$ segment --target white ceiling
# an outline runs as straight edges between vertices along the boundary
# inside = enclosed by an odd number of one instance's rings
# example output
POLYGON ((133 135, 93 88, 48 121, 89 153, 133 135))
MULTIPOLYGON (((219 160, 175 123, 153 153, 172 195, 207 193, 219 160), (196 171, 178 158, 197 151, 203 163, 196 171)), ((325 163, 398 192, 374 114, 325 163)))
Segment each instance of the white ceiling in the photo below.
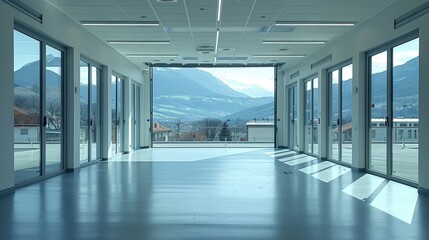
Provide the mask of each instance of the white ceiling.
MULTIPOLYGON (((332 41, 354 27, 286 27, 274 26, 275 21, 343 21, 361 23, 394 3, 398 0, 223 0, 221 19, 219 23, 219 49, 216 65, 243 64, 251 65, 285 63, 290 66, 299 62, 303 58, 257 58, 253 55, 310 55, 324 46, 322 45, 264 45, 261 41, 280 40, 332 41)), ((83 21, 159 21, 160 27, 118 27, 84 26, 91 32, 105 41, 170 41, 170 45, 111 45, 118 51, 123 54, 177 55, 177 57, 169 57, 129 58, 141 67, 144 63, 161 64, 205 64, 212 65, 214 61, 214 52, 204 54, 196 50, 200 46, 215 46, 217 25, 217 10, 218 0, 177 0, 177 2, 159 2, 159 0, 46 0, 54 6, 79 23, 83 21)))

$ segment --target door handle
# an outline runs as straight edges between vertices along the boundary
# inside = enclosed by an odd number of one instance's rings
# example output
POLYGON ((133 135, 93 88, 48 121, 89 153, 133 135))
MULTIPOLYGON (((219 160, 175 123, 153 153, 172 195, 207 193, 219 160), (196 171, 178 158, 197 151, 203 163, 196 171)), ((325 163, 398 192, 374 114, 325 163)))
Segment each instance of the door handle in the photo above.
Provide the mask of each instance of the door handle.
POLYGON ((42 126, 45 127, 47 126, 47 117, 45 116, 44 115, 43 120, 42 126))
POLYGON ((340 120, 341 119, 337 118, 337 126, 341 125, 340 124, 340 120))
POLYGON ((94 120, 90 119, 90 123, 89 123, 91 127, 93 125, 93 121, 94 120))
POLYGON ((389 127, 389 117, 385 117, 385 126, 388 127, 389 127))

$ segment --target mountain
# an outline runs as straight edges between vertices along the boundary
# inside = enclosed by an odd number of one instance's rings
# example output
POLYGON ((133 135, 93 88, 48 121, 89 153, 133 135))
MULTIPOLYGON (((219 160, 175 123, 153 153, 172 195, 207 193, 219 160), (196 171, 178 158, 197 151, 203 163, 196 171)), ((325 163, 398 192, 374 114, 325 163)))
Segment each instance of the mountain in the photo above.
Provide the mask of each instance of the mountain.
POLYGON ((154 68, 153 93, 154 98, 153 103, 155 121, 175 121, 176 119, 187 120, 197 120, 209 117, 223 118, 225 116, 239 111, 257 106, 266 104, 272 101, 273 97, 252 98, 233 89, 209 73, 195 68, 154 68))
POLYGON ((266 104, 250 108, 231 114, 224 117, 224 120, 229 119, 232 121, 237 119, 241 119, 248 120, 256 118, 257 119, 261 119, 265 118, 274 119, 274 102, 271 102, 266 104))
POLYGON ((249 96, 234 90, 211 74, 207 72, 193 68, 154 68, 153 96, 157 97, 165 95, 170 96, 173 94, 176 95, 204 96, 211 97, 225 97, 248 98, 249 96))
MULTIPOLYGON (((419 116, 419 103, 418 99, 419 83, 419 57, 416 57, 399 66, 393 67, 393 113, 394 117, 402 117, 406 118, 419 116)), ((372 100, 372 104, 374 104, 374 108, 372 110, 372 117, 384 117, 386 114, 386 107, 384 103, 386 98, 386 72, 384 71, 373 75, 371 88, 372 100)))
POLYGON ((257 85, 253 84, 250 85, 241 83, 241 82, 233 80, 233 79, 224 80, 224 82, 229 86, 236 91, 240 92, 252 97, 268 97, 273 96, 273 92, 271 92, 257 85))

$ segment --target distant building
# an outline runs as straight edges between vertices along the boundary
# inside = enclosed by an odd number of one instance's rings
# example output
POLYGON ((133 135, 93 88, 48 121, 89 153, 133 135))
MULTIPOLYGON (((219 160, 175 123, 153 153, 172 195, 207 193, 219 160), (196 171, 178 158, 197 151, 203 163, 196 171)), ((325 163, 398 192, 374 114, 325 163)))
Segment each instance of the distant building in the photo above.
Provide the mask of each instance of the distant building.
MULTIPOLYGON (((40 114, 32 114, 18 107, 14 107, 14 139, 15 143, 38 143, 40 140, 40 114)), ((46 141, 52 142, 61 140, 61 124, 56 120, 52 117, 47 117, 47 124, 45 132, 46 141)))
POLYGON ((161 125, 158 123, 154 123, 153 126, 153 133, 154 141, 165 141, 165 142, 169 141, 169 137, 172 130, 166 127, 161 125))
POLYGON ((265 120, 259 121, 255 120, 247 123, 246 124, 248 135, 248 142, 273 142, 274 140, 274 122, 273 122, 269 120, 265 120))
MULTIPOLYGON (((419 135, 419 118, 394 118, 393 120, 392 141, 398 143, 418 143, 419 135)), ((371 137, 372 141, 377 142, 377 141, 382 142, 386 142, 386 134, 385 119, 382 118, 378 119, 371 119, 371 137)))
POLYGON ((39 126, 40 128, 40 118, 39 114, 30 114, 24 110, 16 107, 14 109, 14 139, 15 143, 35 143, 39 142, 40 131, 39 126))

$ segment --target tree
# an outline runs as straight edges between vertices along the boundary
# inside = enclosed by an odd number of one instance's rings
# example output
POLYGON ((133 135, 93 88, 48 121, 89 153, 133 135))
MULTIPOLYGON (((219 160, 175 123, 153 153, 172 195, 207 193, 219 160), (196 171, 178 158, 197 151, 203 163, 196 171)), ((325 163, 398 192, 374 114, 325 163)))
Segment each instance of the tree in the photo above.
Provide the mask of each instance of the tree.
POLYGON ((214 118, 205 118, 205 119, 198 121, 196 125, 200 132, 201 131, 205 136, 207 141, 213 141, 219 131, 220 125, 221 127, 222 122, 220 119, 214 118))
POLYGON ((219 134, 219 139, 222 141, 226 139, 227 141, 231 141, 231 131, 229 130, 227 122, 224 122, 219 134))

